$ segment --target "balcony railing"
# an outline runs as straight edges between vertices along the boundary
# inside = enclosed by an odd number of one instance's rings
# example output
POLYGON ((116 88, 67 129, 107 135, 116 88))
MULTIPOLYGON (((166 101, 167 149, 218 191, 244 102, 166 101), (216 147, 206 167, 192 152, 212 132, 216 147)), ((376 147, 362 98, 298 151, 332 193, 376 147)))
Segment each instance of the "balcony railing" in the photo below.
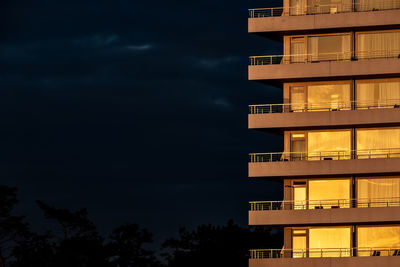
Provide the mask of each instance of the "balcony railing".
POLYGON ((323 61, 353 61, 369 59, 385 59, 400 58, 400 51, 396 50, 385 51, 383 50, 378 50, 374 51, 361 51, 353 52, 349 51, 343 52, 323 53, 303 54, 274 55, 258 56, 249 56, 249 65, 252 66, 265 65, 288 64, 311 63, 315 63, 323 61))
POLYGON ((282 258, 313 258, 336 257, 358 257, 381 256, 400 256, 400 248, 391 248, 371 247, 369 248, 321 248, 299 249, 264 249, 250 250, 250 259, 259 259, 282 258))
POLYGON ((340 13, 361 12, 372 11, 393 10, 400 9, 400 0, 383 0, 377 1, 372 0, 370 1, 364 1, 361 3, 355 3, 357 2, 347 3, 352 1, 343 1, 338 3, 334 3, 325 5, 310 5, 287 7, 259 8, 249 9, 249 18, 279 17, 280 16, 300 16, 322 14, 333 14, 340 13))
POLYGON ((253 163, 270 162, 300 161, 311 161, 334 160, 366 159, 387 158, 400 158, 400 148, 389 148, 385 149, 371 149, 361 150, 325 151, 308 153, 302 152, 289 152, 267 153, 249 153, 249 162, 253 163))
POLYGON ((259 211, 282 210, 304 210, 327 209, 352 208, 360 208, 383 207, 400 207, 400 199, 398 196, 397 198, 355 199, 347 199, 325 200, 300 200, 278 201, 259 201, 249 202, 249 211, 259 211))
POLYGON ((400 108, 400 99, 384 99, 386 100, 364 101, 335 101, 315 103, 301 103, 279 104, 269 104, 253 105, 249 105, 249 114, 270 114, 275 113, 298 112, 325 111, 329 111, 358 110, 373 109, 394 108, 400 108))

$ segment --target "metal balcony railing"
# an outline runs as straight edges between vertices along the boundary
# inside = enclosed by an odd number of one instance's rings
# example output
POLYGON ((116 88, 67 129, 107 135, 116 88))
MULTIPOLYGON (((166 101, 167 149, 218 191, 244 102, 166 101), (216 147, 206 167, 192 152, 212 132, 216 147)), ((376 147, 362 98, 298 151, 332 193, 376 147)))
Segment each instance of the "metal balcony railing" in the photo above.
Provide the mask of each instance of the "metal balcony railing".
POLYGON ((304 210, 327 209, 352 208, 360 208, 383 207, 400 207, 400 198, 398 197, 396 198, 383 198, 361 199, 349 199, 315 200, 307 200, 301 201, 297 200, 281 201, 257 201, 249 202, 249 211, 259 211, 282 210, 304 210))
POLYGON ((267 153, 249 153, 249 162, 254 163, 270 162, 301 161, 311 161, 334 160, 366 159, 387 158, 400 158, 400 148, 388 148, 386 149, 367 149, 359 150, 329 151, 313 152, 309 153, 303 152, 289 152, 267 153))
POLYGON ((270 114, 275 113, 298 112, 325 111, 332 111, 355 110, 375 109, 392 108, 400 108, 400 99, 384 99, 386 100, 366 101, 335 101, 315 103, 301 103, 279 104, 271 104, 249 105, 249 114, 270 114))
POLYGON ((359 248, 320 248, 298 249, 262 249, 250 250, 250 259, 259 259, 282 258, 313 258, 336 257, 358 257, 381 256, 400 256, 400 248, 396 247, 392 248, 370 247, 364 248, 359 248))
POLYGON ((315 5, 294 6, 290 7, 257 8, 253 9, 249 9, 249 18, 279 17, 280 16, 300 16, 322 14, 335 14, 340 13, 361 12, 374 11, 393 10, 400 9, 400 0, 371 0, 369 1, 363 1, 360 3, 356 1, 341 1, 341 2, 324 5, 315 4, 315 5))
POLYGON ((252 66, 266 65, 287 64, 314 63, 326 61, 353 61, 369 59, 385 59, 400 58, 400 51, 396 50, 378 50, 374 51, 358 51, 354 52, 350 51, 342 52, 322 53, 302 54, 275 55, 257 56, 249 56, 249 65, 252 66))

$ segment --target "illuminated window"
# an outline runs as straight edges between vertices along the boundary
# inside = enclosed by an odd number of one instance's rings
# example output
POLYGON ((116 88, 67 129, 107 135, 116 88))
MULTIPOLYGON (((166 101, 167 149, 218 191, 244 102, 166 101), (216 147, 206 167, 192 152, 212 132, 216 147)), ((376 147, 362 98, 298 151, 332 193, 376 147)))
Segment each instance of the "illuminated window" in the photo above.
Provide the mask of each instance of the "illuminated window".
POLYGON ((358 256, 371 256, 375 255, 386 256, 393 256, 396 249, 400 249, 400 226, 373 226, 369 227, 358 227, 357 230, 358 256))
POLYGON ((346 130, 344 131, 335 131, 313 132, 308 132, 308 160, 337 160, 348 159, 350 158, 351 144, 351 130, 346 130))
POLYGON ((393 81, 389 82, 357 82, 356 93, 357 99, 357 103, 356 107, 359 109, 384 108, 400 107, 400 81, 393 81))
POLYGON ((355 0, 355 5, 356 11, 364 11, 381 10, 396 9, 400 8, 400 2, 396 1, 392 1, 374 0, 355 0))
POLYGON ((350 257, 351 237, 351 227, 339 227, 337 228, 331 227, 327 228, 313 228, 309 229, 309 257, 350 257))
POLYGON ((378 129, 357 129, 356 133, 357 145, 357 154, 359 159, 370 158, 387 158, 400 157, 400 128, 382 128, 378 129))
POLYGON ((308 184, 309 188, 309 209, 320 209, 343 208, 350 208, 350 179, 344 179, 336 180, 326 179, 324 180, 309 180, 308 184))
POLYGON ((309 61, 316 61, 339 60, 350 59, 351 55, 350 48, 351 44, 350 39, 350 35, 348 34, 346 35, 334 35, 316 36, 312 36, 308 37, 308 47, 309 61))
POLYGON ((328 13, 332 14, 340 12, 350 12, 352 5, 352 0, 308 0, 308 2, 305 0, 290 0, 290 15, 318 14, 324 14, 328 13))
POLYGON ((307 230, 293 230, 292 240, 293 254, 293 258, 302 258, 307 257, 307 230))
POLYGON ((391 31, 389 32, 365 33, 361 33, 357 34, 357 56, 359 59, 378 58, 395 57, 397 58, 400 53, 400 31, 391 31))
POLYGON ((357 187, 357 196, 358 200, 357 202, 359 207, 386 207, 399 206, 400 196, 400 177, 383 177, 381 178, 358 178, 357 187))
POLYGON ((308 86, 308 93, 307 97, 308 99, 308 110, 311 111, 337 110, 348 110, 351 108, 350 97, 350 84, 332 84, 330 85, 312 85, 308 86))

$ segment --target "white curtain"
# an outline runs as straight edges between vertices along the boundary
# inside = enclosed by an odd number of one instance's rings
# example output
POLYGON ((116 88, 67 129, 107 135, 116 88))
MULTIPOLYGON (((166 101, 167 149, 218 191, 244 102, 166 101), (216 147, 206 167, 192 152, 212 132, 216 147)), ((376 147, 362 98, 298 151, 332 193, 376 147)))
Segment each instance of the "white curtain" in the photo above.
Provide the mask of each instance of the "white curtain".
POLYGON ((392 9, 396 9, 400 8, 400 2, 396 1, 380 0, 356 0, 356 10, 359 11, 364 11, 381 10, 392 9))
POLYGON ((391 158, 400 156, 400 128, 382 128, 378 129, 357 129, 356 134, 357 151, 357 155, 359 159, 368 158, 391 158))
POLYGON ((357 55, 359 59, 374 58, 397 57, 400 53, 400 31, 395 31, 393 32, 369 33, 362 33, 358 34, 358 48, 357 55))
POLYGON ((357 204, 361 207, 380 207, 395 206, 399 206, 400 194, 400 177, 393 178, 389 177, 383 177, 381 178, 366 178, 358 179, 357 187, 358 193, 357 199, 359 200, 357 204))
POLYGON ((356 94, 357 98, 357 108, 361 109, 382 108, 391 108, 395 105, 400 105, 400 82, 371 82, 367 83, 357 83, 357 90, 356 94))

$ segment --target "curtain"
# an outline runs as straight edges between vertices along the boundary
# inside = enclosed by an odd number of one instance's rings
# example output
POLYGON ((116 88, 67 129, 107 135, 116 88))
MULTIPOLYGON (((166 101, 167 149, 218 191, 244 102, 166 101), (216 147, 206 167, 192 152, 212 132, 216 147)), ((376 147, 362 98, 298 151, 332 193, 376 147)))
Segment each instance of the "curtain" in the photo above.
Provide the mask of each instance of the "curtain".
POLYGON ((357 34, 358 42, 357 49, 357 55, 359 59, 376 58, 397 57, 400 53, 400 31, 393 32, 369 33, 363 33, 357 34))
POLYGON ((399 202, 400 198, 400 177, 393 178, 387 177, 380 178, 366 178, 358 179, 357 185, 358 195, 357 193, 358 205, 360 207, 379 207, 396 206, 400 206, 399 202))
POLYGON ((396 9, 400 8, 400 2, 396 1, 378 0, 356 0, 355 3, 356 7, 355 5, 357 11, 368 11, 379 10, 396 9))
POLYGON ((392 108, 396 105, 400 105, 400 82, 371 82, 367 83, 358 83, 357 86, 356 97, 357 95, 357 108, 362 109, 369 108, 392 108))
POLYGON ((359 129, 356 131, 357 149, 357 155, 359 159, 368 158, 381 158, 396 157, 400 157, 400 128, 390 128, 388 129, 382 128, 380 129, 359 129))
POLYGON ((291 41, 291 62, 294 63, 304 63, 305 61, 305 40, 302 36, 302 38, 292 38, 291 41))
POLYGON ((294 112, 304 112, 305 110, 305 88, 302 86, 297 86, 293 87, 290 87, 290 97, 291 108, 290 110, 294 112))
POLYGON ((306 1, 307 0, 290 0, 290 15, 296 16, 297 15, 303 15, 305 13, 306 1))

